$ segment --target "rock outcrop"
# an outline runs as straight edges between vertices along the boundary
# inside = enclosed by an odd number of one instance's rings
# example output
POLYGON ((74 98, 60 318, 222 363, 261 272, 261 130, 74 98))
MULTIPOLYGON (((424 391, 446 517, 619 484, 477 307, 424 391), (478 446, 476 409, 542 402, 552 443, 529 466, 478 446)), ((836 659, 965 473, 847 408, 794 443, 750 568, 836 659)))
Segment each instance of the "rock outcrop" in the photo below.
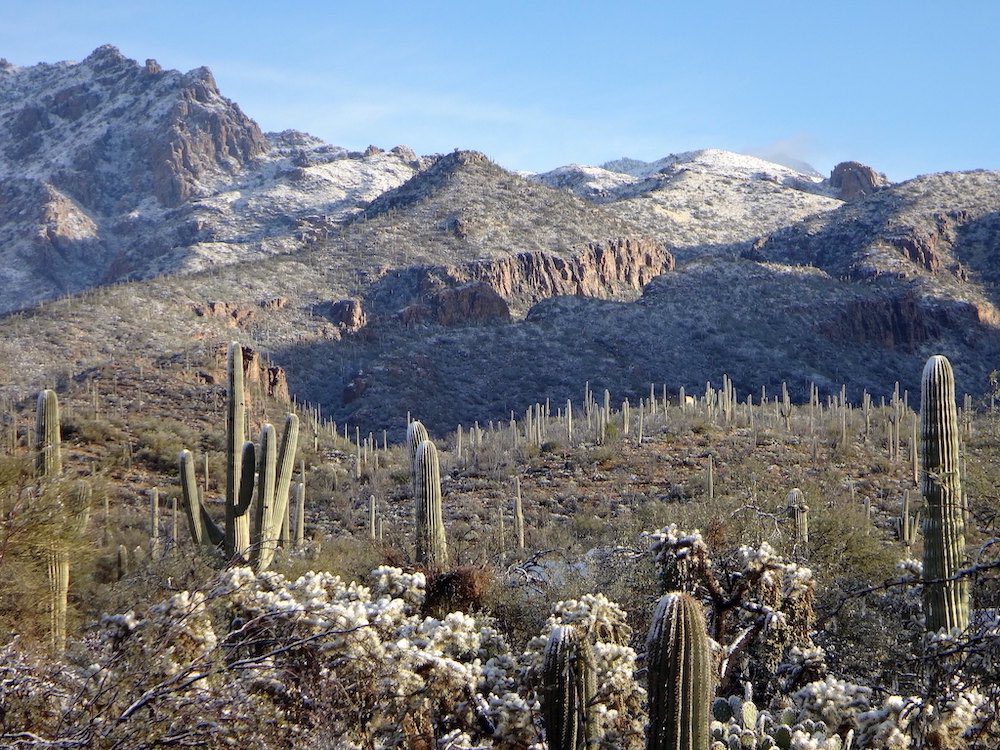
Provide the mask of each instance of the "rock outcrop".
POLYGON ((835 166, 831 173, 829 183, 830 187, 837 191, 839 198, 846 201, 852 201, 870 194, 881 188, 890 184, 888 180, 883 174, 877 172, 872 168, 857 161, 845 161, 835 166))
MULTIPOLYGON (((244 378, 246 386, 260 386, 264 393, 282 403, 291 402, 285 369, 264 360, 258 351, 248 346, 242 346, 243 356, 244 378)), ((215 370, 211 376, 213 382, 226 383, 226 370, 228 358, 228 344, 222 344, 215 350, 215 370)), ((252 388, 247 396, 252 396, 252 388)))
POLYGON ((959 331, 965 339, 973 339, 985 329, 996 329, 1000 321, 1000 313, 990 303, 969 301, 931 302, 911 290, 892 296, 867 297, 850 301, 841 315, 827 326, 825 333, 833 340, 873 346, 915 354, 924 343, 938 338, 950 331, 959 331))
POLYGON ((210 301, 202 303, 195 303, 191 305, 192 312, 199 317, 207 317, 223 319, 232 327, 242 325, 254 319, 257 313, 256 309, 249 306, 221 301, 210 301))
POLYGON ((575 296, 605 299, 633 296, 655 277, 674 269, 675 259, 661 244, 640 238, 619 238, 600 243, 591 243, 582 251, 568 258, 542 252, 523 253, 491 261, 484 261, 451 270, 449 275, 458 282, 479 281, 491 287, 500 297, 513 303, 535 302, 554 296, 575 296))
POLYGON ((359 330, 367 324, 367 316, 360 300, 352 299, 346 299, 328 303, 322 306, 325 315, 345 332, 352 333, 359 330))
POLYGON ((661 244, 639 237, 628 237, 589 244, 577 253, 567 256, 542 251, 524 252, 491 260, 477 261, 459 266, 429 266, 413 268, 404 274, 388 273, 370 294, 374 300, 390 298, 396 305, 396 316, 405 325, 432 322, 444 325, 505 321, 524 314, 535 303, 552 297, 571 296, 604 299, 635 299, 650 281, 674 268, 674 258, 661 244))

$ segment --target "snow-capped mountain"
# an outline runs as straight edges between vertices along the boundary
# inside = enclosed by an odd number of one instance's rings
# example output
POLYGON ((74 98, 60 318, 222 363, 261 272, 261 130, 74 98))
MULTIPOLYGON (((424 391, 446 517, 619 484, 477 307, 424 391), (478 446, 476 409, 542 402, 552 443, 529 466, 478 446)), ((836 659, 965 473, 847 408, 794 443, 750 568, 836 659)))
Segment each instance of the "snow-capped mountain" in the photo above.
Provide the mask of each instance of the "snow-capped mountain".
POLYGON ((568 190, 592 202, 605 204, 606 208, 678 249, 680 257, 750 240, 807 217, 834 209, 842 204, 838 193, 829 183, 811 172, 802 172, 755 157, 717 149, 707 149, 670 155, 653 162, 622 158, 599 166, 568 165, 533 177, 551 187, 568 190))
POLYGON ((39 300, 123 279, 182 272, 294 249, 324 236, 330 227, 378 195, 408 179, 424 162, 403 146, 387 153, 375 148, 355 154, 300 133, 265 134, 238 106, 221 94, 207 67, 184 73, 162 69, 153 59, 141 65, 106 45, 78 63, 64 62, 20 68, 2 60, 0 69, 0 311, 19 308, 39 300))

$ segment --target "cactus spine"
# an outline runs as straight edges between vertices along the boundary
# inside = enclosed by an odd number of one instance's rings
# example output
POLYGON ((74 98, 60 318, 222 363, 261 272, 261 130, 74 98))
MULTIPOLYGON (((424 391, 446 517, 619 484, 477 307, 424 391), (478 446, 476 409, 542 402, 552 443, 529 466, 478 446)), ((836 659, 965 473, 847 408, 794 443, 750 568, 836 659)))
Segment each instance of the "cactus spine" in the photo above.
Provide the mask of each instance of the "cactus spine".
POLYGON ((439 461, 436 448, 430 440, 425 439, 417 445, 414 464, 416 479, 415 509, 416 529, 416 562, 431 568, 442 568, 447 564, 448 556, 442 509, 439 461))
POLYGON ((921 393, 921 467, 922 491, 925 503, 923 572, 926 580, 923 605, 927 631, 935 632, 942 628, 963 630, 969 626, 969 581, 954 578, 961 568, 965 554, 964 513, 959 465, 959 428, 955 396, 954 373, 947 357, 935 355, 928 360, 923 371, 921 393))
POLYGON ((649 719, 646 750, 709 750, 710 707, 713 693, 712 662, 704 615, 701 605, 687 594, 676 592, 662 596, 656 608, 647 641, 649 719))
POLYGON ((539 693, 546 739, 549 750, 584 750, 596 745, 597 718, 594 699, 596 692, 596 669, 590 643, 571 626, 558 626, 553 629, 545 647, 542 670, 542 684, 539 693))

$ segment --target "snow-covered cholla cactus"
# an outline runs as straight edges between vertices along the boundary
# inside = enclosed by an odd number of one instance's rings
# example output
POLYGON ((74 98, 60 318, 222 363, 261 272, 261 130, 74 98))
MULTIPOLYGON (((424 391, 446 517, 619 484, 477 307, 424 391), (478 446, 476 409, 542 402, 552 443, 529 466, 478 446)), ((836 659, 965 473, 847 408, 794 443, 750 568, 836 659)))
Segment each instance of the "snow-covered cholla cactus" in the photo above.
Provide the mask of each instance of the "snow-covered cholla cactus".
POLYGON ((926 364, 922 375, 920 420, 922 487, 926 508, 924 524, 924 571, 928 580, 924 592, 924 607, 927 630, 933 632, 942 628, 964 630, 969 626, 970 590, 968 580, 954 578, 965 561, 965 523, 959 461, 959 426, 955 395, 955 382, 951 364, 945 356, 935 355, 926 364))
MULTIPOLYGON (((792 647, 811 648, 814 618, 815 581, 810 569, 784 560, 765 542, 756 547, 743 546, 725 558, 713 559, 700 533, 682 530, 673 524, 646 536, 665 587, 696 594, 710 605, 709 632, 723 650, 720 679, 723 693, 731 691, 747 680, 752 680, 757 694, 773 692, 775 674, 792 647)), ((798 678, 806 681, 815 675, 803 671, 798 678)))
MULTIPOLYGON (((470 741, 464 747, 487 747, 505 750, 527 747, 538 741, 537 703, 520 682, 523 668, 498 631, 487 621, 457 611, 440 618, 423 616, 425 576, 385 566, 373 572, 371 587, 343 581, 333 574, 311 572, 291 581, 278 574, 239 567, 222 572, 206 592, 181 592, 151 609, 144 620, 129 614, 105 619, 106 640, 113 653, 101 669, 110 680, 124 650, 131 650, 130 663, 150 664, 148 679, 186 680, 192 691, 248 694, 268 705, 298 707, 323 714, 303 721, 302 728, 319 720, 332 745, 347 747, 403 747, 409 733, 470 741), (400 717, 412 717, 409 728, 401 725, 400 717)), ((283 727, 299 721, 287 716, 283 727)))
POLYGON ((557 628, 570 626, 590 643, 593 653, 596 676, 596 690, 594 699, 595 747, 637 750, 643 746, 645 718, 645 690, 636 682, 636 652, 628 645, 632 634, 625 611, 601 594, 584 596, 577 600, 560 601, 553 606, 552 614, 541 634, 529 642, 521 659, 522 682, 538 690, 541 684, 545 650, 552 632, 557 628))

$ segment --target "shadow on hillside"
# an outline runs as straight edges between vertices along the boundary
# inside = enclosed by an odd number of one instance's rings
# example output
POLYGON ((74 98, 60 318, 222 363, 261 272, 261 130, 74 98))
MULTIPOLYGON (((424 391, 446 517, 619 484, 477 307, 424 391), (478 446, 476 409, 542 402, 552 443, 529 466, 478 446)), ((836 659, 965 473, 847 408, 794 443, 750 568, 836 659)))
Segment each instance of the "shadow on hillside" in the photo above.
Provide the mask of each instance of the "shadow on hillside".
POLYGON ((837 338, 830 330, 856 300, 878 301, 882 291, 825 277, 741 261, 694 264, 689 270, 656 279, 635 304, 569 297, 548 299, 534 306, 525 320, 493 325, 444 327, 430 324, 406 329, 392 322, 371 325, 360 334, 337 341, 310 342, 274 352, 275 360, 287 368, 291 390, 298 398, 323 405, 323 414, 375 431, 386 429, 398 440, 402 437, 407 411, 427 422, 438 433, 460 424, 507 422, 512 411, 520 416, 532 404, 549 398, 553 412, 570 398, 579 409, 586 381, 597 395, 609 388, 614 403, 648 396, 650 382, 660 392, 664 382, 672 394, 683 384, 688 393, 703 393, 706 380, 718 384, 724 372, 732 378, 742 400, 750 391, 758 401, 762 385, 772 397, 786 380, 796 399, 805 399, 811 381, 818 384, 823 394, 833 394, 846 382, 850 399, 859 402, 864 388, 876 398, 891 392, 896 381, 915 394, 926 356, 941 351, 953 358, 963 391, 980 392, 1000 350, 996 335, 942 329, 918 346, 889 348, 874 342, 837 338))

